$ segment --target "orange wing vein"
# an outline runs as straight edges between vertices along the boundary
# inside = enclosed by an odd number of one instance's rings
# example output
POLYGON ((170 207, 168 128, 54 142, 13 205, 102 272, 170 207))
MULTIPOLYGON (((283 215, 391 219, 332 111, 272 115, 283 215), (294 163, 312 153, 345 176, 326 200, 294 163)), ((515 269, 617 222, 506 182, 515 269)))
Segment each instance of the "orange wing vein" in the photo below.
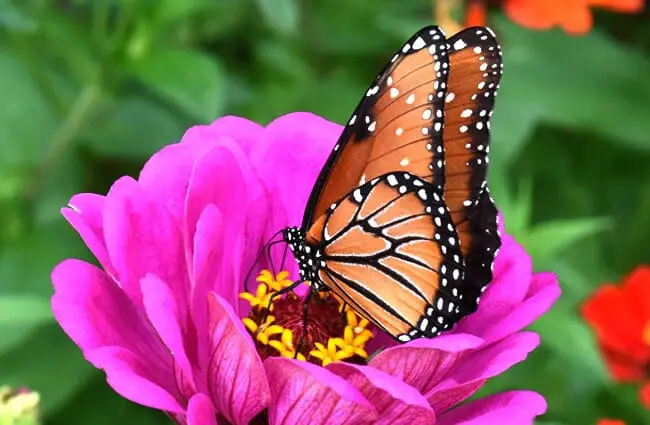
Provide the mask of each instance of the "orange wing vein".
POLYGON ((438 187, 410 173, 397 172, 381 176, 362 185, 330 208, 322 224, 309 233, 312 240, 318 239, 323 251, 319 277, 326 286, 359 312, 398 340, 405 341, 422 336, 432 337, 453 325, 461 311, 459 307, 462 297, 458 290, 464 265, 458 243, 458 237, 438 187))

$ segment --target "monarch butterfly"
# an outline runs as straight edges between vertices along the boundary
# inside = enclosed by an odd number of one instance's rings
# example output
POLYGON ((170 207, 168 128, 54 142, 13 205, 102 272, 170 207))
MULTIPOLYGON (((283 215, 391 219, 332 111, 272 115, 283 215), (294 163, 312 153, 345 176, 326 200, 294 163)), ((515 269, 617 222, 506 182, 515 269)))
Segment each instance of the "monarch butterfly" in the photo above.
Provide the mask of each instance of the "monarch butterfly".
POLYGON ((437 335, 477 309, 479 297, 492 277, 492 266, 501 242, 497 229, 497 212, 486 182, 490 137, 490 120, 502 72, 501 52, 492 30, 484 27, 467 28, 448 40, 440 28, 430 25, 415 33, 390 60, 365 93, 335 145, 316 182, 305 209, 301 227, 283 228, 282 235, 298 262, 301 280, 310 282, 309 299, 316 291, 331 290, 350 306, 400 342, 437 335))

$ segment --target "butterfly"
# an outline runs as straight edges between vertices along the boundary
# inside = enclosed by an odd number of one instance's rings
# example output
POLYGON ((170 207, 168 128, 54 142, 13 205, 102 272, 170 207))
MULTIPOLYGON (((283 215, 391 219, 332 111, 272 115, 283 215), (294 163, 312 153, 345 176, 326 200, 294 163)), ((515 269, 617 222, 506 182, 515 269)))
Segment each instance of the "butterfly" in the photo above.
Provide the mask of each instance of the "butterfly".
POLYGON ((492 278, 493 263, 501 243, 497 227, 497 210, 487 187, 490 141, 490 121, 502 73, 501 50, 493 32, 485 27, 468 28, 448 39, 438 26, 428 26, 414 33, 392 57, 362 97, 320 173, 308 201, 301 226, 282 229, 282 237, 298 262, 301 280, 310 283, 309 299, 317 291, 331 291, 352 308, 400 342, 438 335, 477 309, 480 296, 492 278))

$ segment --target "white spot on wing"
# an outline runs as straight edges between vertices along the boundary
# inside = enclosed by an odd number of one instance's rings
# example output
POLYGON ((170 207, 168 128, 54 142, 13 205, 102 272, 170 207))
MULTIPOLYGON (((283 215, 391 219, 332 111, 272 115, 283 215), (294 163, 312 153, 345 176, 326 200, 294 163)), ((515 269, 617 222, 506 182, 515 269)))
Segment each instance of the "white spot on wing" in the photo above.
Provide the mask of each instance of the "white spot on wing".
POLYGON ((453 46, 455 50, 460 50, 466 47, 467 46, 466 42, 462 39, 458 39, 454 44, 453 46))
POLYGON ((419 37, 414 41, 412 46, 414 50, 419 50, 423 48, 426 44, 424 40, 420 37, 419 37))

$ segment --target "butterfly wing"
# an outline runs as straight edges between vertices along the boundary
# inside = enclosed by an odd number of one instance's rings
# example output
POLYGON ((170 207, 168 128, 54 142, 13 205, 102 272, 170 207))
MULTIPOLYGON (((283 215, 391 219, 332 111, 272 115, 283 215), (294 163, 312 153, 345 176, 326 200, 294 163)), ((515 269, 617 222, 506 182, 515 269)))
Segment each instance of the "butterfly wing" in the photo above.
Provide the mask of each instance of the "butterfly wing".
POLYGON ((365 183, 331 207, 323 220, 319 220, 311 230, 310 239, 315 241, 322 251, 319 278, 330 289, 355 309, 398 340, 405 341, 422 336, 432 337, 457 322, 460 311, 459 306, 463 296, 458 290, 464 263, 458 244, 458 237, 438 187, 412 174, 399 172, 385 175, 365 183))
POLYGON ((484 27, 473 27, 460 32, 448 40, 449 48, 450 72, 444 112, 445 125, 443 139, 446 161, 444 187, 445 201, 450 211, 453 222, 459 234, 461 250, 466 262, 463 310, 467 314, 476 310, 479 295, 492 278, 492 266, 501 241, 497 231, 497 210, 487 189, 487 173, 489 161, 490 137, 490 122, 502 73, 501 49, 491 30, 484 27))
POLYGON ((318 178, 307 205, 301 227, 306 231, 312 225, 314 220, 322 216, 330 205, 343 197, 354 188, 390 171, 401 170, 422 176, 427 176, 425 180, 441 184, 443 177, 442 137, 443 109, 449 65, 445 35, 438 27, 430 26, 422 29, 412 36, 392 58, 368 89, 342 133, 318 178))

